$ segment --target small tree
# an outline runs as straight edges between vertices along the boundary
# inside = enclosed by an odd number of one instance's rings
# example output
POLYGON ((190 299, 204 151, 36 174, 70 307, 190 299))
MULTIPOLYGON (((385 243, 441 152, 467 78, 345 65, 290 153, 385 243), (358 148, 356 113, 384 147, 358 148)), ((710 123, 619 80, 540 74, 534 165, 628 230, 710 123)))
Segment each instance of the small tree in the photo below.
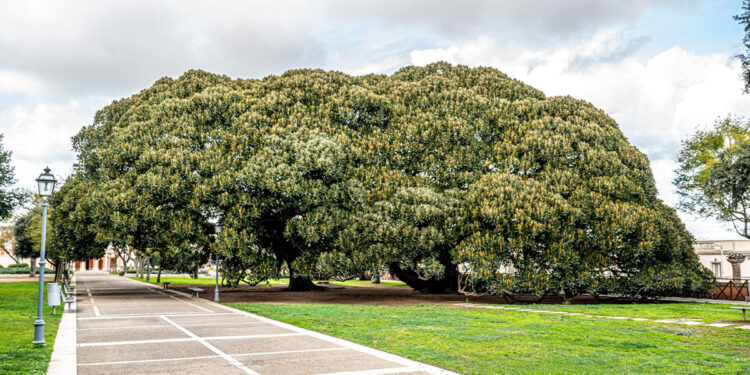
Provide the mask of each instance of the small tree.
POLYGON ((750 239, 750 123, 738 118, 727 117, 717 120, 711 129, 699 131, 683 142, 683 147, 678 156, 679 167, 675 181, 680 196, 679 209, 705 217, 711 217, 726 222, 731 222, 737 234, 750 239))
POLYGON ((14 189, 10 187, 16 182, 14 173, 14 169, 10 164, 12 152, 4 150, 2 142, 4 137, 0 133, 0 219, 8 219, 12 214, 14 209, 23 203, 27 197, 27 193, 19 189, 14 189))
POLYGON ((14 251, 16 256, 22 258, 30 258, 30 277, 35 277, 36 265, 35 257, 39 255, 33 251, 33 242, 29 236, 28 238, 30 222, 30 218, 28 215, 24 215, 16 220, 14 227, 14 236, 16 240, 16 245, 14 251))
POLYGON ((0 228, 0 250, 3 250, 9 256, 18 264, 20 264, 19 258, 14 254, 16 243, 15 238, 13 235, 13 227, 11 226, 0 228))
MULTIPOLYGON (((17 256, 31 259, 31 276, 34 276, 35 259, 40 257, 42 220, 42 208, 38 200, 37 204, 28 212, 16 221, 14 232, 17 241, 16 252, 17 256)), ((61 276, 61 266, 66 258, 64 250, 60 247, 55 235, 55 230, 53 230, 55 211, 52 207, 48 211, 48 226, 46 235, 45 258, 56 270, 56 281, 61 276)))

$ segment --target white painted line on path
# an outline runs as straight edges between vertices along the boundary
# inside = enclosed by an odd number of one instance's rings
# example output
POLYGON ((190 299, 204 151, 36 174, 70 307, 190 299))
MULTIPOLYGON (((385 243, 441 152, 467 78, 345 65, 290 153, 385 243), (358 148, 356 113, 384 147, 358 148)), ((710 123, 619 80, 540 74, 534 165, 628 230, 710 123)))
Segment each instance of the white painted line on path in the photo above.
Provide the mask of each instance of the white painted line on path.
POLYGON ((219 336, 207 337, 201 338, 207 340, 220 340, 243 339, 257 339, 277 337, 302 336, 303 334, 298 333, 294 332, 292 333, 288 333, 266 334, 246 335, 236 336, 219 336))
POLYGON ((201 338, 190 331, 171 320, 165 316, 160 317, 180 330, 184 333, 195 339, 210 350, 217 354, 239 369, 248 374, 255 375, 260 375, 260 374, 250 369, 236 359, 230 356, 224 352, 207 342, 205 339, 201 338))
MULTIPOLYGON (((238 326, 252 324, 268 324, 263 322, 237 322, 233 323, 211 323, 189 324, 181 324, 185 327, 193 327, 216 326, 234 325, 238 326)), ((109 330, 120 330, 124 327, 100 327, 98 328, 88 328, 78 329, 78 331, 86 331, 109 330)), ((172 325, 166 324, 160 325, 139 325, 135 328, 152 328, 169 327, 172 325)))
POLYGON ((151 290, 159 294, 163 295, 181 302, 185 302, 185 301, 174 296, 169 294, 167 294, 161 291, 157 290, 151 290))
MULTIPOLYGON (((211 355, 209 356, 201 356, 189 357, 173 358, 157 359, 139 360, 123 361, 101 362, 79 364, 79 366, 96 366, 115 365, 139 363, 166 362, 175 361, 222 358, 220 355, 211 355)), ((319 349, 297 350, 288 351, 266 352, 255 353, 237 354, 232 354, 231 357, 244 356, 275 355, 310 352, 325 351, 349 350, 345 348, 329 348, 327 349, 319 349)))
POLYGON ((174 338, 172 339, 160 339, 146 340, 124 341, 102 342, 85 343, 81 343, 76 346, 80 347, 110 346, 127 345, 135 345, 146 344, 159 343, 182 342, 195 341, 191 338, 174 338))
POLYGON ((162 313, 144 314, 143 313, 137 314, 125 314, 113 315, 97 317, 86 317, 78 318, 78 320, 96 320, 119 319, 126 319, 149 318, 159 317, 163 315, 171 317, 194 316, 208 316, 231 315, 237 315, 233 313, 218 313, 218 312, 207 314, 209 313, 188 313, 166 312, 160 312, 162 313))
MULTIPOLYGON (((130 327, 101 327, 97 328, 79 328, 78 331, 89 331, 110 330, 118 330, 127 329, 130 327)), ((170 325, 166 324, 162 324, 164 325, 138 325, 135 327, 131 327, 134 328, 159 328, 170 327, 170 325)))
POLYGON ((175 361, 190 360, 207 359, 216 358, 220 358, 220 356, 216 355, 210 356, 202 356, 192 357, 174 358, 160 359, 144 360, 122 361, 109 362, 87 363, 77 365, 79 366, 102 366, 117 365, 126 364, 141 363, 164 362, 175 361))
POLYGON ((275 355, 286 354, 303 353, 314 352, 333 351, 348 350, 352 350, 344 347, 338 347, 336 348, 323 348, 315 349, 295 350, 281 351, 265 352, 261 352, 241 354, 230 354, 234 357, 245 356, 252 356, 275 355))
POLYGON ((277 337, 300 336, 304 334, 296 333, 279 333, 277 334, 240 335, 236 336, 216 336, 212 337, 182 338, 160 339, 143 340, 123 341, 102 342, 84 343, 78 344, 79 347, 102 346, 133 345, 159 343, 180 342, 206 340, 220 340, 243 339, 257 339, 277 337))
POLYGON ((212 310, 202 307, 192 303, 188 303, 188 305, 192 306, 201 310, 208 312, 213 312, 212 310))
POLYGON ((94 298, 92 296, 91 292, 87 287, 86 290, 88 296, 90 300, 90 302, 96 317, 100 317, 101 315, 99 310, 96 305, 94 298))

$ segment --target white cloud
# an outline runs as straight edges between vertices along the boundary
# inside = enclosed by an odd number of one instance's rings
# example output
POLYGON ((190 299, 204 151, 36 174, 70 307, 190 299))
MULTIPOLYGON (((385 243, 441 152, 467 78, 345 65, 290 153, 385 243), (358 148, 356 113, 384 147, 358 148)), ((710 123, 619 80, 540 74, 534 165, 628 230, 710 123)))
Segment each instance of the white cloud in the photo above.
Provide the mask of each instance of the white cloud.
POLYGON ((371 46, 404 39, 413 46, 474 37, 481 31, 506 42, 528 45, 546 45, 587 36, 603 26, 631 22, 648 11, 666 4, 685 4, 676 0, 635 0, 627 2, 608 0, 539 0, 532 6, 523 1, 500 1, 470 0, 459 2, 444 0, 292 1, 159 1, 139 0, 54 2, 34 0, 0 2, 0 71, 9 71, 16 75, 30 76, 45 83, 48 89, 42 92, 58 99, 71 95, 96 95, 121 96, 149 85, 162 76, 175 76, 189 69, 198 68, 238 77, 248 78, 280 73, 291 68, 324 67, 330 56, 340 52, 353 61, 327 68, 363 73, 368 73, 395 67, 388 56, 375 57, 376 61, 364 61, 373 58, 371 46))
MULTIPOLYGON (((639 56, 640 47, 651 38, 630 31, 644 15, 670 7, 689 13, 696 0, 583 0, 493 1, 403 0, 240 1, 228 0, 215 2, 138 0, 51 2, 30 0, 0 2, 0 101, 0 125, 6 148, 13 151, 19 186, 32 187, 37 174, 49 162, 54 172, 68 173, 73 161, 69 138, 92 119, 94 111, 110 100, 129 95, 150 85, 161 76, 177 76, 188 69, 197 68, 243 78, 258 77, 295 68, 320 67, 357 74, 390 72, 409 62, 419 65, 440 59, 470 65, 491 65, 552 95, 570 95, 588 100, 612 114, 631 141, 650 156, 662 198, 673 204, 676 196, 670 190, 674 157, 681 139, 697 127, 727 113, 750 115, 750 100, 741 94, 738 66, 729 53, 698 55, 677 46, 648 56, 639 56)), ((685 216, 686 222, 700 234, 720 227, 715 224, 701 224, 685 216)))
POLYGON ((29 96, 38 95, 44 87, 44 82, 35 76, 23 73, 5 70, 0 70, 0 94, 21 94, 29 96))
POLYGON ((0 112, 0 129, 4 137, 4 149, 13 151, 12 160, 18 182, 17 186, 28 188, 34 188, 36 178, 45 166, 49 166, 57 176, 63 177, 71 173, 74 160, 72 150, 71 137, 79 131, 81 127, 91 122, 94 114, 74 101, 64 105, 48 105, 44 104, 30 105, 16 105, 7 110, 0 112))
MULTIPOLYGON (((630 55, 612 59, 608 57, 625 52, 637 37, 624 38, 619 30, 600 31, 591 39, 582 43, 563 46, 550 51, 538 50, 510 51, 486 36, 470 42, 455 44, 444 48, 411 51, 412 64, 420 65, 439 60, 476 66, 483 65, 492 66, 543 91, 549 95, 569 95, 586 100, 610 114, 619 124, 624 134, 650 158, 660 197, 671 206, 677 203, 677 197, 672 184, 680 142, 698 128, 712 123, 716 118, 730 113, 750 117, 750 96, 743 95, 739 63, 727 53, 699 55, 675 46, 651 56, 637 57, 636 50, 631 48, 630 55)), ((696 237, 736 237, 728 228, 713 221, 681 215, 696 237)))

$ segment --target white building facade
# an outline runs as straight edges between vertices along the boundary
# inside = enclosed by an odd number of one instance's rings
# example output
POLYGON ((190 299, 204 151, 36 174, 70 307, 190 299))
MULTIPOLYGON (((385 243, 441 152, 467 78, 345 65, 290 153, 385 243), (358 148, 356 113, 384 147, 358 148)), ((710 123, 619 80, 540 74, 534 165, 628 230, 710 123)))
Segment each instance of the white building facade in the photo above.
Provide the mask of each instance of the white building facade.
POLYGON ((718 241, 696 241, 694 245, 696 253, 700 261, 707 269, 711 270, 717 279, 723 279, 728 280, 732 278, 732 264, 727 260, 727 256, 731 253, 739 253, 745 255, 748 259, 740 264, 741 276, 744 279, 750 279, 750 240, 720 240, 718 241))

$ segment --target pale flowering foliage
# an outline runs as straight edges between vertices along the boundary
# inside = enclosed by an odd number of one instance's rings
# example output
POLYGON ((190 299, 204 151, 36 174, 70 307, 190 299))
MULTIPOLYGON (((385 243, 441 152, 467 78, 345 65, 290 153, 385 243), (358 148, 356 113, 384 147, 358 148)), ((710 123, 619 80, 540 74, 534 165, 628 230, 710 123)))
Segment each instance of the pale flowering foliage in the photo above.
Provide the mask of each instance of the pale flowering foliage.
POLYGON ((389 271, 417 289, 438 292, 457 290, 459 279, 475 290, 496 293, 622 293, 642 296, 705 293, 710 279, 691 251, 691 238, 673 211, 658 200, 647 157, 629 143, 612 119, 588 103, 568 97, 551 97, 494 69, 436 63, 421 67, 406 67, 391 75, 352 76, 318 70, 296 70, 258 80, 237 80, 200 71, 189 71, 176 80, 165 78, 132 97, 113 102, 98 113, 94 123, 74 138, 79 160, 76 179, 98 209, 91 225, 101 238, 130 245, 159 256, 176 267, 189 268, 216 252, 222 256, 230 283, 263 280, 287 269, 292 275, 292 289, 310 288, 309 277, 389 271), (204 225, 208 213, 219 213, 224 229, 215 242, 208 237, 204 225))

